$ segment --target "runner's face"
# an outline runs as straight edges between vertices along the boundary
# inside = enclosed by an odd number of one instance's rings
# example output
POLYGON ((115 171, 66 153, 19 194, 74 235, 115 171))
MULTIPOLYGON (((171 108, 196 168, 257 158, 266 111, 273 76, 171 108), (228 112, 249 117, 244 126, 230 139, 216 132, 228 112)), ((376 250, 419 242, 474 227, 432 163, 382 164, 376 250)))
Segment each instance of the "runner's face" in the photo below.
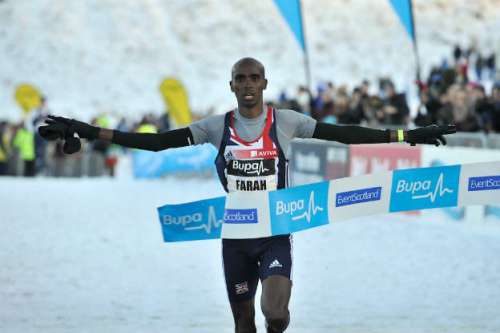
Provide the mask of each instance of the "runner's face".
POLYGON ((230 83, 231 89, 235 94, 239 107, 251 108, 263 103, 263 90, 266 89, 267 81, 264 76, 262 68, 258 64, 250 62, 246 62, 238 65, 233 69, 232 75, 232 79, 230 83))

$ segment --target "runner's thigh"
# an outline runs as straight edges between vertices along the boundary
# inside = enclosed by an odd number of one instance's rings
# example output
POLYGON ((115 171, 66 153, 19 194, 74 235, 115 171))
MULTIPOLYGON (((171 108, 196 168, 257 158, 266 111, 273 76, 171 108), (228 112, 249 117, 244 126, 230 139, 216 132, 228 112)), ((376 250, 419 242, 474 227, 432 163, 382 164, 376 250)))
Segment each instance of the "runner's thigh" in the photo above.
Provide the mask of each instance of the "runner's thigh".
POLYGON ((247 240, 233 240, 223 239, 222 244, 222 250, 224 271, 227 291, 230 302, 237 302, 252 299, 255 295, 259 276, 257 259, 251 257, 251 247, 247 240))
POLYGON ((265 246, 262 247, 263 249, 260 254, 259 260, 260 260, 259 274, 261 281, 272 275, 280 275, 286 277, 291 280, 292 278, 292 235, 281 235, 271 237, 267 240, 265 246))

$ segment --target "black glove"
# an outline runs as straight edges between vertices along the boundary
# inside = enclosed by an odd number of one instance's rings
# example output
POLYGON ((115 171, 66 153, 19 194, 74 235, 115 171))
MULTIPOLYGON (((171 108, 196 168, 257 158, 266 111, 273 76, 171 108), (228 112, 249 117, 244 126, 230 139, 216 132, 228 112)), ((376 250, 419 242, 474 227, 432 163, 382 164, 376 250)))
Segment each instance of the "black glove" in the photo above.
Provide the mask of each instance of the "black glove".
POLYGON ((65 140, 63 147, 63 152, 66 154, 72 154, 78 152, 81 148, 81 144, 80 139, 74 136, 74 132, 70 129, 68 129, 66 133, 65 140))
POLYGON ((446 145, 446 140, 444 136, 445 135, 456 133, 456 129, 455 125, 445 125, 441 126, 435 125, 428 126, 407 131, 407 133, 405 141, 413 146, 417 144, 433 144, 437 146, 441 144, 446 145))
POLYGON ((61 139, 65 138, 68 127, 66 124, 61 123, 57 123, 54 121, 49 119, 45 119, 45 124, 39 127, 38 130, 40 136, 46 140, 52 141, 57 139, 61 139))
MULTIPOLYGON (((48 117, 52 124, 63 125, 67 126, 67 130, 68 130, 74 133, 77 133, 80 138, 84 138, 90 140, 94 140, 98 138, 100 128, 93 126, 89 124, 72 119, 61 117, 49 115, 48 117)), ((45 122, 49 123, 48 120, 45 122)))
POLYGON ((65 142, 63 148, 64 153, 68 154, 72 154, 79 151, 81 148, 81 143, 78 137, 75 137, 74 134, 77 133, 80 138, 86 138, 90 140, 97 139, 99 132, 99 128, 79 121, 62 117, 50 116, 45 121, 45 125, 40 126, 38 129, 39 134, 45 139, 48 140, 64 139, 65 142))

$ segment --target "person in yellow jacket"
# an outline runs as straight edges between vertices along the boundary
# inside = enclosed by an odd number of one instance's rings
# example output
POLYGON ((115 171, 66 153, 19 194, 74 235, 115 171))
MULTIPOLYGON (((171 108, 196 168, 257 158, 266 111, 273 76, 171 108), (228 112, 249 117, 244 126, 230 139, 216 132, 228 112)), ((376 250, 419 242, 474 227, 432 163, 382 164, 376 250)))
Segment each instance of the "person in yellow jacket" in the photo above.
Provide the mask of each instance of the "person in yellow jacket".
POLYGON ((0 123, 0 177, 1 175, 5 175, 7 174, 7 170, 9 154, 9 147, 6 130, 7 132, 7 124, 5 121, 1 122, 0 123))
POLYGON ((19 149, 20 156, 24 163, 24 170, 23 174, 27 177, 33 177, 35 174, 35 152, 34 137, 34 133, 28 130, 24 124, 19 127, 15 135, 13 142, 13 146, 19 149))
POLYGON ((136 133, 150 133, 154 134, 158 133, 158 129, 157 128, 153 123, 153 122, 149 120, 147 116, 144 116, 141 121, 139 125, 136 130, 136 133))

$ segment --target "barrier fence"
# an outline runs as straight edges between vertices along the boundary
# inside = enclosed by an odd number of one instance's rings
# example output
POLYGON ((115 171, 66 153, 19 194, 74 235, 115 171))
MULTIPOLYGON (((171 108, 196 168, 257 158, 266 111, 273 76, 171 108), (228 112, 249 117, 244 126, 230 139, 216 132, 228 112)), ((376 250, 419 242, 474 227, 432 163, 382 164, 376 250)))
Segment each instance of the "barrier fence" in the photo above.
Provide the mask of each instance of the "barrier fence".
MULTIPOLYGON (((93 150, 91 145, 84 142, 82 151, 78 154, 68 155, 57 153, 53 143, 47 144, 40 162, 37 158, 37 166, 43 176, 70 177, 98 177, 111 174, 117 158, 119 163, 123 156, 132 156, 132 173, 135 178, 159 178, 170 175, 181 174, 194 175, 198 174, 209 175, 214 173, 213 162, 216 152, 214 147, 207 145, 175 149, 154 153, 138 150, 126 150, 112 145, 110 150, 106 153, 93 150)), ((351 149, 346 145, 316 140, 298 140, 292 142, 290 156, 292 182, 296 185, 320 181, 326 179, 333 179, 362 173, 363 170, 386 170, 393 169, 394 165, 388 168, 383 163, 387 163, 388 154, 382 154, 382 164, 374 158, 381 155, 380 151, 374 157, 367 168, 362 165, 361 150, 351 149)), ((471 147, 492 150, 500 150, 500 134, 494 134, 486 135, 482 133, 458 133, 446 137, 449 143, 448 147, 471 147)), ((23 175, 23 162, 14 148, 9 155, 7 162, 7 175, 23 175)), ((400 168, 417 165, 412 159, 395 158, 396 166, 400 168)), ((400 153, 405 154, 404 150, 399 150, 400 153)), ((371 154, 368 149, 365 153, 371 154)))

